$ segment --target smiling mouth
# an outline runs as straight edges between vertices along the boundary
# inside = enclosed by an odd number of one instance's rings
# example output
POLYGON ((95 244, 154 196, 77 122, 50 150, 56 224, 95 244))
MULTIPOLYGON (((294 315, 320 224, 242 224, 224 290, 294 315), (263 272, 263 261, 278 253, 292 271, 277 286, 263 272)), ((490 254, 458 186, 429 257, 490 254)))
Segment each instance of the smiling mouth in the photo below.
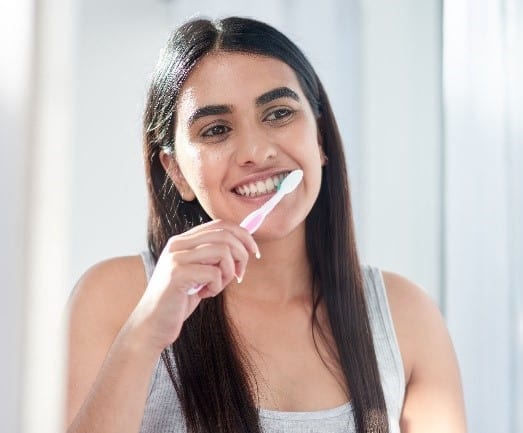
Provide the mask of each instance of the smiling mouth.
POLYGON ((288 174, 288 172, 284 173, 281 173, 277 175, 271 176, 266 179, 248 183, 242 185, 235 188, 233 191, 237 194, 244 197, 256 197, 276 192, 279 186, 283 180, 288 174))

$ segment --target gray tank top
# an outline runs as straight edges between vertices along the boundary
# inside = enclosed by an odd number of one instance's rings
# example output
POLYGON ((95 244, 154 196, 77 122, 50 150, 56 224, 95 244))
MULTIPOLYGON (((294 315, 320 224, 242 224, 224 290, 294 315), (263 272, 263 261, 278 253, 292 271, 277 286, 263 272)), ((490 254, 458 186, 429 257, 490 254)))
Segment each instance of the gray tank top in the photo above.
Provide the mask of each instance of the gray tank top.
MULTIPOLYGON (((362 266, 364 283, 378 364, 387 408, 391 433, 400 433, 399 422, 404 399, 405 387, 405 380, 402 360, 392 321, 385 288, 381 272, 376 267, 362 266)), ((287 412, 259 409, 260 422, 264 433, 355 433, 354 419, 350 402, 341 406, 330 409, 310 412, 287 412)), ((186 427, 180 403, 163 362, 159 360, 153 375, 142 422, 140 433, 186 433, 186 427)), ((148 281, 154 269, 154 262, 148 251, 142 254, 148 281)))

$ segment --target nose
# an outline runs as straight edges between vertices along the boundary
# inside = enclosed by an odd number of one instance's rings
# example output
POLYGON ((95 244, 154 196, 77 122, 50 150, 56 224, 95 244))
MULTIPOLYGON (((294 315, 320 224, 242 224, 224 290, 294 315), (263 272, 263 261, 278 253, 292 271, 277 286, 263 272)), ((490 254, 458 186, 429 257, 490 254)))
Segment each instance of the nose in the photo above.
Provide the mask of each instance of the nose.
POLYGON ((267 134, 265 134, 257 128, 251 128, 245 131, 245 133, 238 137, 238 141, 235 154, 236 162, 241 166, 252 166, 261 165, 267 161, 276 157, 278 152, 276 143, 273 142, 267 134))

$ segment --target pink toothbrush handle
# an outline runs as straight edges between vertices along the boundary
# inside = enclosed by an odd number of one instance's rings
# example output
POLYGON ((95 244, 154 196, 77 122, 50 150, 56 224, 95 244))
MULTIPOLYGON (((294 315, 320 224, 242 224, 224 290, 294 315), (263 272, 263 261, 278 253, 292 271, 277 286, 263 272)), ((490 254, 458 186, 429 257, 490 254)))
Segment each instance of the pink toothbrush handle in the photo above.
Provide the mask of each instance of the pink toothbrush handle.
POLYGON ((191 288, 187 291, 187 295, 193 295, 199 292, 204 286, 204 284, 200 284, 196 286, 191 288))
POLYGON ((239 225, 244 228, 252 235, 261 225, 265 219, 266 213, 258 209, 247 216, 239 225))

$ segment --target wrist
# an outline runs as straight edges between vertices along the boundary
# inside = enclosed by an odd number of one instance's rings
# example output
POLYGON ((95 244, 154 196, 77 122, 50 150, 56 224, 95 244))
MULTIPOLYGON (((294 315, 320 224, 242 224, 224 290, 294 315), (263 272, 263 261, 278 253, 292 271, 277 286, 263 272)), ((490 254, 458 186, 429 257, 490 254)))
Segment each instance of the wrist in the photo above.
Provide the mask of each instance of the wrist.
POLYGON ((137 320, 132 314, 121 330, 120 335, 122 342, 131 353, 135 356, 145 357, 152 361, 156 362, 160 356, 164 348, 161 344, 158 344, 146 322, 137 320))

